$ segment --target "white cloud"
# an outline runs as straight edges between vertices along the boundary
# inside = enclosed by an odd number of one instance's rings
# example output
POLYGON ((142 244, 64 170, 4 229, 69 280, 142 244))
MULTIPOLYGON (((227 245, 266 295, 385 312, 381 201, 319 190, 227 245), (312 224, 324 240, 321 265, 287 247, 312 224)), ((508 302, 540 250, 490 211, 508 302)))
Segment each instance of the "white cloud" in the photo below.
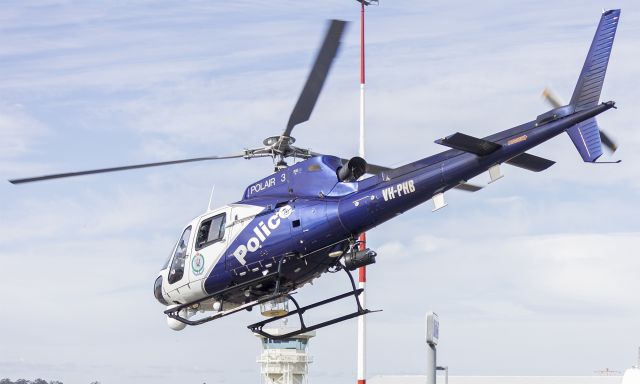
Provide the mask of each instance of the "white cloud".
MULTIPOLYGON (((559 138, 535 152, 559 162, 547 172, 536 175, 505 166, 506 178, 476 194, 450 193, 447 208, 432 215, 427 204, 371 232, 368 243, 379 252, 378 263, 370 269, 369 304, 386 311, 370 315, 370 372, 420 371, 423 366, 422 315, 427 308, 437 309, 443 321, 442 357, 460 372, 485 373, 588 373, 606 357, 618 368, 625 348, 638 335, 634 293, 639 290, 633 251, 638 240, 636 147, 640 141, 632 108, 639 92, 630 80, 636 77, 637 6, 627 2, 604 93, 619 100, 620 110, 607 113, 600 121, 620 140, 623 163, 616 167, 583 166, 567 138, 559 138), (601 353, 586 354, 585 338, 601 353)), ((196 2, 155 5, 146 2, 104 5, 81 2, 17 3, 0 10, 3 27, 1 96, 4 109, 0 110, 1 173, 7 177, 238 151, 282 130, 296 99, 324 27, 321 20, 328 17, 358 18, 357 5, 335 0, 319 3, 244 1, 219 4, 196 2)), ((186 220, 204 211, 212 184, 216 183, 216 205, 240 199, 243 187, 270 170, 269 162, 243 160, 149 170, 17 187, 0 184, 0 260, 8 272, 0 283, 9 309, 0 321, 6 333, 0 353, 1 370, 12 377, 39 374, 78 383, 98 380, 129 383, 191 381, 245 382, 256 378, 257 341, 243 326, 257 317, 248 313, 179 334, 168 331, 150 290, 153 277, 186 220)), ((577 77, 601 5, 493 2, 459 4, 387 2, 369 10, 368 154, 376 163, 399 164, 440 151, 433 139, 458 131, 480 136, 531 119, 545 109, 538 94, 549 83, 567 99, 577 77)), ((346 156, 356 152, 357 102, 357 29, 354 24, 311 120, 293 131, 301 145, 346 156)), ((323 383, 353 379, 355 355, 354 321, 322 330, 313 342, 312 381, 323 383)), ((346 287, 343 277, 327 276, 301 290, 300 297, 309 301, 346 287)))
POLYGON ((44 124, 28 114, 20 104, 1 106, 0 111, 0 156, 5 159, 13 158, 28 152, 33 145, 34 140, 38 139, 48 131, 44 124))

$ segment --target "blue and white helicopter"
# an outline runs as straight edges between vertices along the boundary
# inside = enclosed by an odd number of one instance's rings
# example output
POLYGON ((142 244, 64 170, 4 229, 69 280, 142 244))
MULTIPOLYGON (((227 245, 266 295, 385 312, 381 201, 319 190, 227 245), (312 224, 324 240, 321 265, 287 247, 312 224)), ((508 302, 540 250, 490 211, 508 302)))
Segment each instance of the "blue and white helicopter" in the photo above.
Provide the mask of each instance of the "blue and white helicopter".
POLYGON ((620 15, 620 9, 603 12, 581 73, 569 105, 561 105, 554 98, 555 108, 524 124, 481 138, 457 132, 435 142, 451 149, 397 168, 372 165, 357 156, 349 160, 316 153, 295 146, 291 132, 296 125, 309 119, 338 50, 346 22, 335 20, 331 22, 314 64, 282 135, 266 138, 262 147, 226 156, 214 156, 126 166, 11 180, 15 184, 59 178, 190 162, 235 158, 271 157, 275 164, 275 172, 247 187, 240 201, 212 210, 192 220, 184 229, 172 253, 155 281, 154 292, 156 299, 165 306, 169 326, 175 330, 207 322, 260 305, 270 318, 248 326, 250 330, 274 339, 285 338, 369 313, 358 300, 362 289, 357 289, 350 271, 375 262, 376 253, 358 242, 358 235, 385 222, 410 209, 432 199, 435 211, 445 206, 444 193, 453 188, 476 192, 481 188, 466 181, 488 170, 491 182, 502 178, 500 166, 504 163, 536 172, 549 168, 555 162, 527 153, 530 149, 566 131, 584 161, 594 163, 602 154, 602 144, 613 150, 615 146, 599 129, 594 117, 616 106, 613 101, 598 103, 620 15), (351 282, 351 291, 302 307, 292 295, 293 291, 326 273, 344 270, 351 282), (355 299, 355 311, 311 326, 304 323, 304 312, 348 297, 355 299), (300 328, 287 334, 271 335, 262 328, 271 322, 295 315, 299 316, 300 328), (296 308, 286 312, 278 305, 289 300, 296 308), (289 165, 284 161, 289 158, 298 160, 289 165))

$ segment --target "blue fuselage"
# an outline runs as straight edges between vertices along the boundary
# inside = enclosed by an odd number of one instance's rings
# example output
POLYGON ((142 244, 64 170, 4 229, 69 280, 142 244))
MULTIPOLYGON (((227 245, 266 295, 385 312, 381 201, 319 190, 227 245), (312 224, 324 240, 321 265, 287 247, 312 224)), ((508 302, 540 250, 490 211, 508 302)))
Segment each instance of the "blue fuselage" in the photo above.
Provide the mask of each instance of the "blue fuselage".
MULTIPOLYGON (((600 114, 614 105, 603 104, 541 125, 534 121, 488 136, 483 139, 501 145, 500 149, 485 156, 454 149, 446 151, 356 182, 339 182, 335 172, 342 164, 341 159, 331 156, 319 156, 295 164, 249 186, 239 204, 265 207, 261 213, 250 219, 251 221, 227 248, 225 255, 205 279, 205 290, 210 293, 254 279, 275 269, 280 258, 290 255, 282 266, 285 279, 284 290, 292 290, 320 275, 336 263, 335 252, 347 250, 350 241, 360 233, 375 227, 400 214, 486 171, 492 166, 503 163, 556 136, 578 123, 600 114), (238 257, 238 249, 247 246, 255 250, 238 257), (279 214, 283 209, 287 210, 286 214, 279 214)), ((254 298, 269 293, 270 285, 265 284, 250 291, 254 298)), ((226 300, 239 302, 246 300, 245 291, 226 296, 226 300)))

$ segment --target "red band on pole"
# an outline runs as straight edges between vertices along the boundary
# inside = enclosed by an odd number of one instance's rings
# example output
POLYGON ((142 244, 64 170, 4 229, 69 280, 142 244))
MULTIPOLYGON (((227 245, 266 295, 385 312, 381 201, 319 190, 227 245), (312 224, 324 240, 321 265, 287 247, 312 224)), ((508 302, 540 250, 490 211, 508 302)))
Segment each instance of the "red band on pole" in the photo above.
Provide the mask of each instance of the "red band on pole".
MULTIPOLYGON (((360 234, 358 238, 359 244, 358 250, 362 251, 366 249, 366 232, 365 234, 364 232, 360 234)), ((359 282, 366 282, 366 266, 365 266, 358 268, 359 274, 359 282)))
POLYGON ((364 232, 360 234, 358 238, 359 243, 358 250, 360 250, 361 251, 366 249, 366 232, 365 234, 364 232))
POLYGON ((364 267, 360 267, 358 271, 359 271, 359 282, 365 283, 366 281, 366 267, 362 266, 364 267))
POLYGON ((358 379, 357 384, 366 384, 366 380, 359 380, 358 379))

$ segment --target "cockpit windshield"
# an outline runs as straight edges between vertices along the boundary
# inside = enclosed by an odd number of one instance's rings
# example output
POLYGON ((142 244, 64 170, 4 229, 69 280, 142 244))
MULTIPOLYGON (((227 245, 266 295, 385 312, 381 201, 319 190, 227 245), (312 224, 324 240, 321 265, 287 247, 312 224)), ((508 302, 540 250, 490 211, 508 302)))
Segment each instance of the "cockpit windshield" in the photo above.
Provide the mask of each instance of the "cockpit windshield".
POLYGON ((185 229, 185 230, 175 248, 173 256, 173 260, 171 266, 168 276, 168 282, 172 284, 182 279, 184 272, 185 260, 187 252, 187 247, 191 233, 191 225, 185 229))
POLYGON ((162 271, 168 268, 170 262, 172 258, 174 252, 173 248, 172 250, 168 257, 164 263, 161 269, 161 271, 162 271))

